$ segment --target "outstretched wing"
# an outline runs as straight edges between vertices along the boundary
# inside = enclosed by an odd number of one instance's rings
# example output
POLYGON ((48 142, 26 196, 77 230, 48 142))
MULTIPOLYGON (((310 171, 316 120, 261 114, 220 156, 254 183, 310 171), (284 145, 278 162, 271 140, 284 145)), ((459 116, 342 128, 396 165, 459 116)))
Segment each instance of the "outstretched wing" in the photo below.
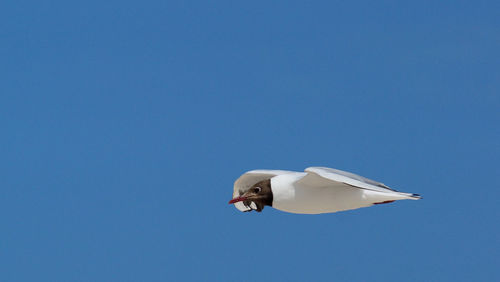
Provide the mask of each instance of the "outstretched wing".
MULTIPOLYGON (((269 179, 275 176, 283 174, 295 173, 291 171, 279 170, 253 170, 245 173, 238 178, 234 183, 233 198, 240 196, 244 193, 256 183, 264 180, 269 179)), ((250 211, 251 209, 243 204, 243 202, 238 202, 234 204, 236 208, 242 211, 250 211)), ((252 205, 256 205, 253 202, 252 205)))
POLYGON ((308 173, 301 181, 304 182, 307 182, 312 185, 319 186, 326 186, 329 181, 333 181, 346 184, 347 185, 363 189, 375 191, 379 192, 392 193, 397 191, 390 188, 382 183, 373 180, 351 173, 335 169, 323 167, 310 167, 304 170, 308 173))

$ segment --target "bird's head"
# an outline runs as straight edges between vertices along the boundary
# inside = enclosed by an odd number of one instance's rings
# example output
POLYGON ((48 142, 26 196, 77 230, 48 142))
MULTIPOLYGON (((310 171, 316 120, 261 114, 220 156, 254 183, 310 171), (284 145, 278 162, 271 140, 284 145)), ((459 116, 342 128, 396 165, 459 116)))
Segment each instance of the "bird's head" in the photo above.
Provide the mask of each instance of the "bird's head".
POLYGON ((272 206, 273 196, 271 188, 271 183, 270 179, 266 179, 257 183, 252 186, 242 194, 236 197, 229 201, 229 204, 233 204, 239 202, 244 202, 242 203, 251 210, 255 210, 260 213, 264 208, 265 204, 266 205, 272 206), (252 205, 253 202, 256 205, 252 205))

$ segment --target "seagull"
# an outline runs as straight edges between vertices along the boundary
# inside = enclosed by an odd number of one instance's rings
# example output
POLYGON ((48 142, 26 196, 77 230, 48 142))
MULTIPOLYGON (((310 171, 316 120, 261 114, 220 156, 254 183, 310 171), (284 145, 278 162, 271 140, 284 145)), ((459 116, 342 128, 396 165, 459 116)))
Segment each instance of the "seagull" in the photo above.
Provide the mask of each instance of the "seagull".
POLYGON ((234 184, 233 197, 228 204, 234 204, 237 209, 244 212, 254 211, 261 212, 266 205, 285 212, 300 214, 311 214, 332 213, 340 211, 350 210, 380 204, 384 204, 406 199, 417 200, 422 198, 417 194, 398 192, 381 183, 352 173, 325 167, 309 167, 303 172, 280 170, 254 170, 246 172, 237 179, 234 184))

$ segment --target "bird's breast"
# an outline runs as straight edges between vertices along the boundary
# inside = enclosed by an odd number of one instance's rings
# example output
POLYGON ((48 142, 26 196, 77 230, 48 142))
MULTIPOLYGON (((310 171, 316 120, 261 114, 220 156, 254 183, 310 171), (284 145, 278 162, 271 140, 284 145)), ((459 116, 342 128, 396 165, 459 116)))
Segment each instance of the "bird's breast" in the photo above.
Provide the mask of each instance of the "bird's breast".
POLYGON ((298 182, 300 178, 305 176, 305 174, 287 175, 282 175, 271 178, 271 187, 273 194, 273 207, 279 210, 294 213, 310 214, 329 213, 339 211, 352 209, 369 206, 372 204, 366 197, 362 189, 356 189, 342 183, 337 183, 333 182, 327 186, 307 186, 306 184, 298 182))

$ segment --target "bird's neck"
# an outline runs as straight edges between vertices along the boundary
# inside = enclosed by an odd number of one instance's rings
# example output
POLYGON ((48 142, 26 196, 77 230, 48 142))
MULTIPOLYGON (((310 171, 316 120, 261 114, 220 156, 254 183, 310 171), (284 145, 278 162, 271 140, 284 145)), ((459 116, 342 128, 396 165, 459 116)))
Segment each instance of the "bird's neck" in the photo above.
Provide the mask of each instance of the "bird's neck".
POLYGON ((295 194, 294 183, 299 179, 305 175, 305 173, 289 173, 291 174, 280 175, 273 177, 270 182, 273 197, 273 201, 274 205, 278 204, 283 201, 287 202, 295 198, 295 194))

